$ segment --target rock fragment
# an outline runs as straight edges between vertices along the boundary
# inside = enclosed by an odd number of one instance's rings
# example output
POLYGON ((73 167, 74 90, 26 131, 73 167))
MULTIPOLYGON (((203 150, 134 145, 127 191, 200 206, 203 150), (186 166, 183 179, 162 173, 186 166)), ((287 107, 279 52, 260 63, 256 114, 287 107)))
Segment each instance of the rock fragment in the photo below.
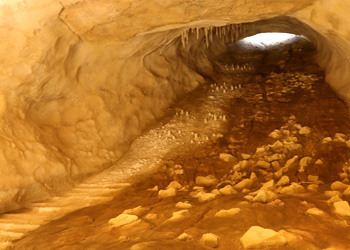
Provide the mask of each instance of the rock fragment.
POLYGON ((209 176, 197 176, 195 181, 196 183, 196 185, 201 186, 213 186, 218 184, 218 180, 213 176, 211 175, 207 175, 209 176))
POLYGON ((241 238, 240 240, 244 248, 244 249, 248 249, 252 248, 256 249, 263 248, 275 247, 282 246, 287 244, 286 238, 281 234, 275 231, 270 229, 266 229, 258 226, 252 226, 241 238))
POLYGON ((109 220, 108 223, 110 225, 114 227, 119 227, 125 225, 130 224, 137 221, 139 219, 138 216, 135 215, 121 214, 116 217, 109 220))
POLYGON ((210 201, 215 199, 217 195, 212 193, 199 193, 197 196, 199 202, 205 202, 210 201))
POLYGON ((221 210, 216 213, 215 216, 216 217, 233 217, 238 214, 241 210, 240 208, 234 208, 226 210, 221 210))
POLYGON ((245 179, 235 185, 234 188, 234 189, 238 190, 242 190, 246 188, 250 188, 252 186, 253 182, 253 180, 249 179, 245 179))
POLYGON ((290 180, 288 176, 284 175, 284 177, 283 175, 279 181, 278 181, 276 185, 279 186, 284 186, 289 184, 290 182, 290 180))
POLYGON ((263 203, 267 203, 273 201, 277 199, 277 195, 273 192, 269 190, 261 190, 257 193, 256 197, 254 197, 252 201, 257 202, 263 203))
POLYGON ((178 202, 175 206, 178 208, 183 209, 187 209, 192 207, 192 205, 187 202, 178 202))
POLYGON ((165 198, 172 197, 176 196, 177 192, 175 188, 171 188, 164 190, 160 190, 158 193, 158 197, 161 198, 165 198))
POLYGON ((333 205, 335 209, 335 213, 342 216, 350 216, 350 207, 348 202, 346 201, 337 201, 339 202, 335 202, 333 205))
POLYGON ((187 234, 188 233, 183 233, 177 237, 178 240, 183 241, 191 240, 192 238, 192 236, 187 234))
POLYGON ((303 135, 307 135, 310 134, 311 130, 311 128, 306 126, 302 127, 299 131, 299 134, 303 135))
POLYGON ((206 233, 208 234, 203 234, 202 238, 201 239, 202 244, 206 246, 212 247, 213 248, 217 248, 219 245, 219 240, 218 236, 215 236, 217 235, 210 233, 206 233))
POLYGON ((348 188, 350 186, 339 181, 336 181, 331 184, 331 189, 334 190, 340 191, 342 192, 348 188))
POLYGON ((235 157, 230 154, 226 153, 221 153, 219 156, 220 159, 225 161, 226 162, 233 162, 235 159, 235 157))
POLYGON ((167 187, 167 189, 172 188, 177 189, 181 189, 182 187, 182 185, 176 181, 172 181, 167 187))
POLYGON ((325 213, 321 210, 317 208, 311 208, 307 210, 306 213, 307 214, 319 216, 325 215, 325 213))
POLYGON ((222 195, 233 195, 239 193, 230 185, 226 185, 226 186, 220 189, 219 188, 219 193, 222 195))

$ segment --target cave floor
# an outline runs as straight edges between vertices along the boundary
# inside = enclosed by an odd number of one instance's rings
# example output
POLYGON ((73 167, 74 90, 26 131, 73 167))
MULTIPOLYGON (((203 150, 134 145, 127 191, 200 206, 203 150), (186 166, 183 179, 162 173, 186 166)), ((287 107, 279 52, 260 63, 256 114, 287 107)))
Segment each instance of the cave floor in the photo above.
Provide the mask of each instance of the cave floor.
POLYGON ((314 49, 304 45, 304 49, 292 47, 282 48, 267 52, 261 51, 235 57, 223 56, 216 65, 216 74, 205 84, 193 91, 168 110, 164 118, 136 141, 121 163, 120 172, 106 171, 105 175, 115 180, 116 186, 126 171, 133 176, 132 184, 113 195, 113 199, 104 203, 80 209, 39 227, 13 243, 10 249, 133 249, 245 249, 350 249, 350 243, 350 190, 349 186, 350 119, 347 107, 336 95, 325 81, 322 70, 314 63, 314 49), (128 168, 128 157, 137 162, 138 157, 143 159, 139 166, 128 168), (152 164, 150 170, 136 171, 152 164))

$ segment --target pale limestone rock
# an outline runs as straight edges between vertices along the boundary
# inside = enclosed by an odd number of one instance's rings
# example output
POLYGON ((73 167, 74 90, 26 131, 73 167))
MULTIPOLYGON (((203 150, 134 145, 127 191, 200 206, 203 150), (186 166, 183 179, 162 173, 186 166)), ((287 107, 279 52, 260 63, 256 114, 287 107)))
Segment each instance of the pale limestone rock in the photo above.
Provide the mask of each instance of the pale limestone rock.
POLYGON ((220 191, 218 189, 214 189, 210 192, 217 195, 220 195, 220 191))
POLYGON ((262 190, 267 190, 274 191, 276 187, 274 180, 271 180, 267 182, 263 184, 263 186, 259 189, 262 190))
POLYGON ((282 188, 281 193, 284 194, 290 194, 288 195, 297 194, 304 193, 306 191, 304 187, 302 185, 295 183, 293 183, 290 185, 282 188))
POLYGON ((321 210, 317 208, 311 208, 307 210, 306 213, 311 215, 322 216, 326 214, 321 210))
POLYGON ((348 187, 344 190, 343 195, 348 196, 350 196, 350 186, 348 187))
POLYGON ((296 154, 294 157, 288 160, 287 161, 285 164, 284 168, 288 169, 298 158, 298 157, 296 154))
POLYGON ((176 189, 181 189, 182 187, 182 185, 176 181, 172 181, 167 187, 167 189, 173 188, 176 189))
POLYGON ((192 238, 192 236, 187 234, 188 233, 183 233, 177 237, 178 240, 183 241, 191 240, 192 238))
POLYGON ((260 154, 265 152, 266 151, 265 147, 258 147, 256 150, 255 154, 260 154))
POLYGON ((307 167, 309 163, 313 160, 312 159, 311 157, 303 157, 300 161, 299 163, 300 167, 299 172, 303 172, 305 171, 305 167, 307 167))
POLYGON ((160 190, 158 193, 158 197, 161 198, 165 198, 172 197, 176 196, 177 192, 175 188, 171 188, 164 190, 160 190))
POLYGON ((256 181, 258 179, 255 173, 253 172, 252 171, 250 178, 252 181, 256 181))
POLYGON ((154 187, 146 190, 148 191, 152 191, 157 192, 159 189, 157 185, 154 187))
POLYGON ((123 214, 135 215, 140 217, 141 216, 148 212, 151 209, 147 207, 138 206, 138 207, 132 209, 128 209, 123 212, 123 214))
POLYGON ((302 127, 299 131, 299 134, 303 135, 307 135, 311 133, 311 128, 310 128, 306 126, 302 127))
POLYGON ((324 162, 320 159, 317 159, 315 163, 315 164, 320 165, 324 164, 322 163, 324 162))
POLYGON ((250 201, 252 201, 254 198, 254 196, 250 194, 251 195, 248 195, 244 196, 244 198, 250 201))
POLYGON ((185 202, 179 202, 174 206, 181 209, 188 209, 192 207, 191 203, 190 205, 187 201, 185 202))
POLYGON ((243 245, 244 249, 248 249, 252 248, 256 249, 263 248, 275 247, 282 246, 287 244, 286 238, 282 235, 275 231, 270 229, 266 229, 258 226, 252 226, 241 238, 240 240, 243 245))
POLYGON ((283 174, 283 169, 280 169, 274 173, 275 177, 277 178, 281 178, 283 174))
POLYGON ((226 210, 221 210, 216 213, 215 216, 218 217, 233 217, 237 215, 241 210, 240 208, 234 208, 226 210))
POLYGON ((256 167, 261 168, 267 169, 271 167, 271 164, 268 162, 261 160, 260 160, 256 163, 256 167))
POLYGON ((252 201, 257 202, 263 203, 267 203, 273 201, 277 199, 277 195, 273 192, 269 190, 259 190, 257 194, 253 199, 252 201))
POLYGON ((243 159, 246 160, 250 159, 251 157, 251 155, 249 154, 245 154, 243 153, 241 154, 243 159))
POLYGON ((319 178, 318 176, 310 175, 308 175, 308 181, 313 182, 317 182, 319 178))
POLYGON ((342 142, 346 142, 346 135, 342 133, 335 133, 335 136, 334 137, 340 141, 342 142))
POLYGON ((280 169, 280 163, 278 161, 274 161, 271 163, 271 167, 272 166, 274 170, 276 170, 280 169))
POLYGON ((333 203, 333 205, 335 209, 335 211, 334 212, 339 215, 344 216, 350 216, 350 207, 347 201, 341 201, 333 203))
POLYGON ((108 223, 110 225, 114 227, 119 227, 125 225, 130 224, 139 220, 138 216, 135 215, 121 214, 116 217, 109 220, 108 223))
POLYGON ((311 184, 307 186, 307 190, 313 192, 317 192, 319 187, 317 184, 311 184))
POLYGON ((196 185, 201 186, 213 186, 218 184, 218 180, 213 176, 211 175, 207 175, 209 176, 197 176, 195 181, 196 183, 196 185))
POLYGON ((242 193, 249 193, 250 191, 250 189, 246 189, 246 188, 242 190, 242 193))
POLYGON ((233 195, 239 193, 230 185, 226 185, 226 186, 220 189, 219 188, 219 193, 222 195, 233 195))
POLYGON ((189 211, 186 209, 182 210, 174 212, 173 211, 172 217, 167 221, 177 221, 182 219, 189 215, 189 211))
POLYGON ((276 185, 279 186, 284 186, 289 184, 290 182, 290 180, 288 176, 284 175, 284 177, 283 175, 279 181, 278 181, 276 185))
POLYGON ((324 194, 329 197, 333 197, 338 196, 340 197, 341 196, 341 192, 337 191, 325 191, 325 193, 324 194))
POLYGON ((146 220, 153 222, 158 218, 158 215, 156 214, 148 214, 143 218, 146 220))
POLYGON ((208 193, 199 193, 197 196, 199 202, 205 202, 210 201, 215 199, 217 195, 216 194, 208 193))
POLYGON ((324 139, 323 137, 322 143, 327 143, 332 142, 332 138, 330 137, 325 137, 324 139))
POLYGON ((272 145, 270 145, 272 151, 276 152, 283 151, 284 147, 284 144, 278 140, 272 145))
POLYGON ((280 137, 280 131, 279 130, 275 130, 268 135, 268 136, 272 138, 277 139, 280 137))
POLYGON ((251 179, 245 179, 235 185, 233 188, 236 190, 242 190, 246 188, 250 188, 252 186, 253 182, 251 179))
POLYGON ((332 204, 336 202, 339 202, 344 201, 338 196, 334 196, 330 198, 327 202, 327 203, 332 204))
POLYGON ((200 241, 201 241, 203 245, 208 246, 213 248, 217 248, 219 245, 219 240, 218 236, 214 235, 216 234, 209 233, 205 233, 207 234, 203 234, 202 237, 200 241))
POLYGON ((331 184, 331 189, 334 190, 340 191, 342 192, 348 188, 350 186, 339 181, 336 181, 331 184))
POLYGON ((267 162, 271 163, 275 161, 277 161, 281 159, 281 154, 274 154, 270 156, 266 156, 264 157, 267 162))
POLYGON ((233 162, 235 158, 235 157, 230 154, 226 153, 220 153, 219 157, 220 159, 225 161, 226 162, 233 162))

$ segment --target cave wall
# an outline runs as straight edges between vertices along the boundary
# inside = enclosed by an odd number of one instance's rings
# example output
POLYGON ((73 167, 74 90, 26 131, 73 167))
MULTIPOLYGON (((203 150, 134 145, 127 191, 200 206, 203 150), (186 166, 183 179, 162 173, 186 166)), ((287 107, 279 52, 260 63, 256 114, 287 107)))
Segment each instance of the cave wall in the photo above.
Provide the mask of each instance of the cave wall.
POLYGON ((231 23, 250 22, 282 15, 295 17, 306 25, 302 30, 287 18, 284 26, 296 32, 303 32, 318 45, 319 63, 326 71, 328 81, 341 97, 349 103, 350 93, 348 81, 349 53, 349 19, 346 14, 350 7, 345 1, 320 1, 302 0, 286 1, 256 0, 180 2, 170 0, 162 1, 144 0, 140 1, 84 0, 18 0, 12 1, 0 0, 0 34, 2 39, 0 61, 0 211, 7 211, 21 206, 26 202, 39 199, 68 189, 78 181, 90 174, 113 165, 127 149, 131 141, 163 114, 163 110, 183 95, 205 81, 203 76, 214 70, 209 58, 223 49, 222 43, 207 48, 203 31, 198 40, 191 36, 187 46, 183 47, 180 38, 183 31, 192 27, 221 26, 231 23))

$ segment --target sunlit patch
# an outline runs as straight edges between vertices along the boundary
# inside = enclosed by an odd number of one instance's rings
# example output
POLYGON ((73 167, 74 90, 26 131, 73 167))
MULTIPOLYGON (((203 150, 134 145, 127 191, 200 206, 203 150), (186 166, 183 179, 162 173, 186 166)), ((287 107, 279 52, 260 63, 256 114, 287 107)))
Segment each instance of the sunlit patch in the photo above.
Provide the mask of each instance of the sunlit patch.
POLYGON ((253 46, 261 49, 270 48, 275 46, 279 46, 279 45, 292 43, 300 39, 305 38, 304 36, 287 33, 282 33, 273 32, 269 33, 261 33, 248 37, 244 38, 238 42, 241 43, 249 47, 253 46))

